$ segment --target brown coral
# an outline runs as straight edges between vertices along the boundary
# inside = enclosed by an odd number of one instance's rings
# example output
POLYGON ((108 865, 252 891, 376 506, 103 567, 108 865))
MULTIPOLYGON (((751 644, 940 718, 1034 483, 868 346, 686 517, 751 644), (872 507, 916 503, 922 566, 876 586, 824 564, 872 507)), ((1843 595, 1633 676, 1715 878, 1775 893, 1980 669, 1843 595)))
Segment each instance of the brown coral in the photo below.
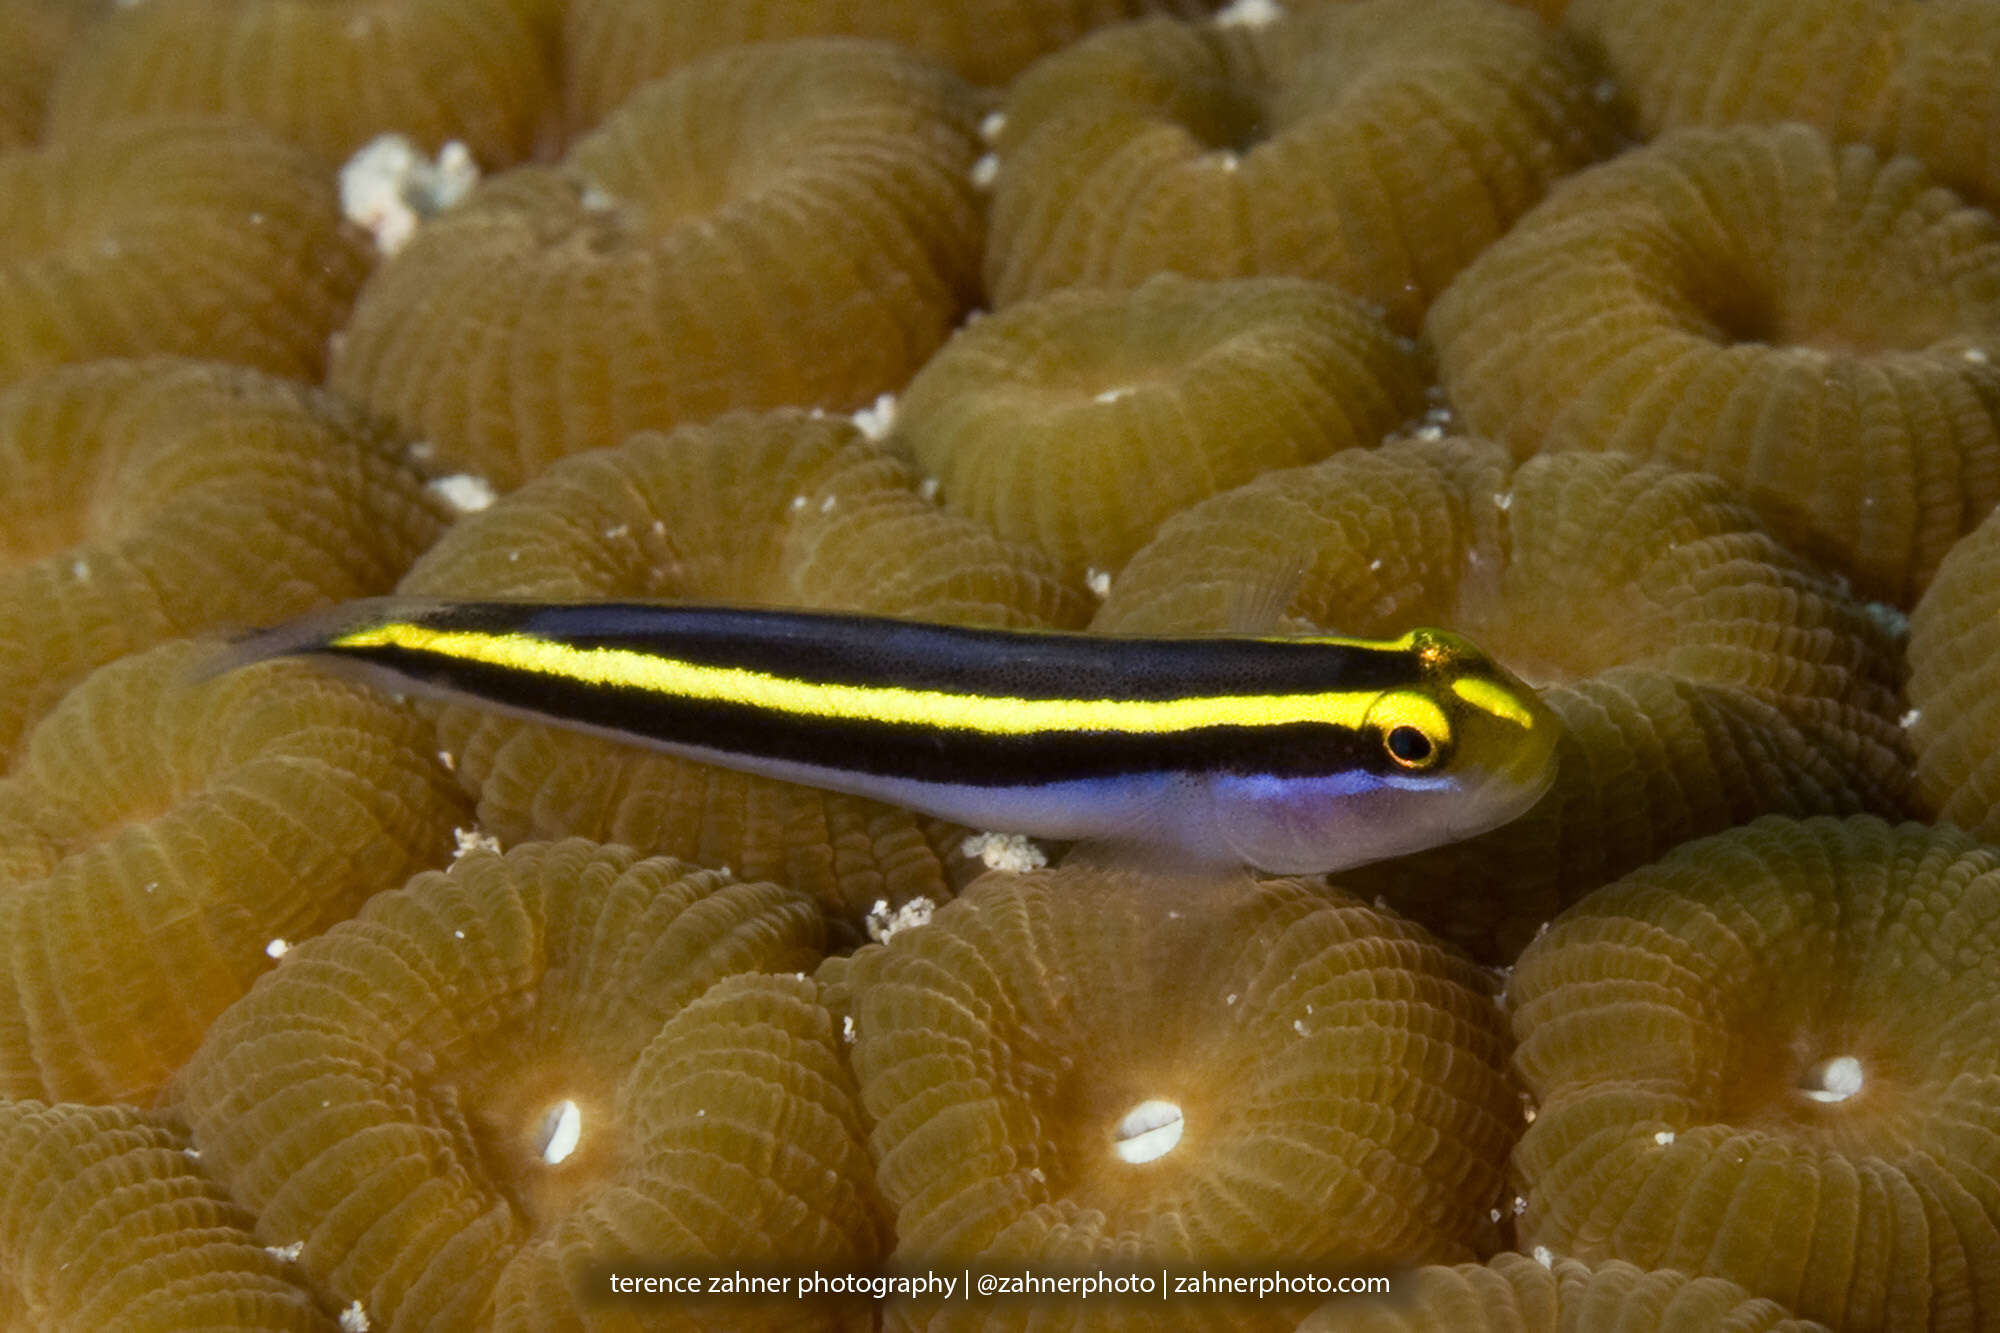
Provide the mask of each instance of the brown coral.
POLYGON ((1447 936, 1490 958, 1509 958, 1557 907, 1681 841, 1768 812, 1901 811, 1907 774, 1894 692, 1894 645, 1865 611, 1775 542, 1718 480, 1625 458, 1570 454, 1513 464, 1497 446, 1451 439, 1340 454, 1312 468, 1276 473, 1200 504, 1168 523, 1114 583, 1095 628, 1148 633, 1222 628, 1250 594, 1295 586, 1289 626, 1384 637, 1425 623, 1457 627, 1541 690, 1565 724, 1554 789, 1523 819, 1470 841, 1342 876, 1343 884, 1389 899, 1447 936))
POLYGON ((0 781, 0 1095, 70 1100, 144 1100, 193 1050, 213 1016, 243 993, 285 947, 351 914, 364 899, 444 856, 463 810, 430 756, 428 730, 384 700, 295 663, 271 663, 212 680, 196 679, 213 648, 175 640, 99 669, 66 697, 32 732, 12 774, 0 781))
POLYGON ((1522 1240, 1590 1260, 1609 1258, 1722 1276, 1837 1328, 1967 1330, 1991 1326, 2000 1302, 2000 1016, 2000 854, 1955 831, 1866 819, 1767 820, 1690 845, 1594 894, 1564 915, 1522 956, 1509 985, 1521 1072, 1541 1106, 1514 1159, 1527 1194, 1522 1240))
POLYGON ((70 142, 0 155, 0 383, 11 382, 37 368, 96 357, 175 353, 239 362, 272 372, 316 379, 322 371, 326 337, 344 318, 369 261, 362 239, 341 224, 332 181, 315 159, 253 127, 222 122, 173 120, 117 127, 70 142))
POLYGON ((28 727, 91 668, 164 639, 219 625, 241 627, 273 621, 323 602, 386 591, 443 526, 413 474, 395 460, 389 443, 355 413, 323 394, 237 367, 164 359, 100 362, 50 371, 0 391, 0 489, 8 510, 0 531, 0 772, 28 727))
POLYGON ((428 224, 364 289, 332 373, 333 384, 436 446, 440 459, 510 488, 567 453, 615 443, 633 430, 705 419, 730 408, 793 405, 854 409, 899 386, 944 338, 975 290, 981 227, 967 172, 975 151, 970 97, 950 76, 886 45, 827 39, 725 50, 644 89, 554 167, 519 168, 486 182, 465 204, 428 224))
MULTIPOLYGON (((297 1262, 320 1288, 386 1327, 579 1328, 608 1320, 600 1270, 622 1264, 862 1266, 876 1255, 880 1236, 859 1117, 830 1018, 809 979, 776 975, 813 964, 821 939, 818 911, 797 893, 574 840, 516 848, 504 856, 480 852, 372 901, 359 917, 302 946, 221 1019, 174 1089, 206 1166, 256 1215, 257 1234, 271 1243, 303 1242, 297 1262)), ((656 1302, 645 1313, 662 1326, 688 1327, 688 1316, 656 1302)), ((734 1306, 735 1326, 754 1326, 750 1311, 734 1306)))
POLYGON ((1948 546, 2000 500, 2000 225, 1940 188, 1914 159, 1881 160, 1863 146, 1836 148, 1812 128, 1796 126, 1681 131, 1568 181, 1462 275, 1433 307, 1429 323, 1448 394, 1470 428, 1505 441, 1518 453, 1580 448, 1621 450, 1719 473, 1747 493, 1780 538, 1847 571, 1866 594, 1913 602, 1948 546))
POLYGON ((0 151, 34 144, 40 137, 45 97, 64 49, 79 30, 103 7, 101 0, 0 0, 0 31, 7 33, 7 41, 0 43, 0 151))
POLYGON ((1372 444, 1423 409, 1425 372, 1413 347, 1332 286, 1290 278, 1200 282, 1161 273, 1134 291, 1062 291, 1010 307, 963 329, 919 372, 899 402, 893 440, 941 481, 944 502, 992 524, 1002 535, 1035 543, 1073 569, 1116 570, 1170 513, 1270 468, 1310 462, 1342 448, 1372 444))
POLYGON ((2000 14, 1982 0, 1763 0, 1726 5, 1680 0, 1577 0, 1568 14, 1572 26, 1599 46, 1606 62, 1626 87, 1647 133, 1686 125, 1792 121, 1810 122, 1839 140, 1865 142, 1884 154, 1909 153, 1918 157, 1946 183, 1991 207, 2000 204, 2000 163, 1990 148, 2000 124, 2000 92, 1993 75, 2000 58, 2000 14))
POLYGON ((1338 1298, 1299 1325, 1298 1333, 1722 1333, 1827 1333, 1823 1325, 1790 1317, 1774 1302, 1752 1297, 1736 1284, 1712 1277, 1693 1277, 1674 1271, 1648 1272, 1614 1260, 1593 1267, 1564 1257, 1545 1264, 1519 1254, 1505 1253, 1484 1265, 1430 1266, 1396 1277, 1394 1298, 1376 1303, 1353 1297, 1338 1298))
POLYGON ((1532 17, 1471 0, 1369 0, 1319 9, 1254 31, 1148 20, 1099 33, 1033 68, 1011 91, 1000 141, 986 280, 1001 304, 1064 285, 1132 286, 1162 269, 1206 277, 1282 274, 1331 280, 1382 306, 1399 329, 1414 329, 1426 304, 1462 266, 1541 196, 1552 180, 1595 156, 1604 134, 1580 76, 1532 17))
POLYGON ((464 142, 483 166, 502 165, 528 156, 553 113, 552 86, 537 33, 521 0, 150 0, 145 5, 123 5, 91 30, 64 64, 50 97, 49 131, 56 139, 70 139, 113 124, 163 115, 209 114, 254 122, 330 162, 336 164, 379 133, 400 132, 434 153, 449 139, 464 142))
POLYGON ((921 0, 872 0, 868 3, 829 4, 819 0, 746 0, 722 8, 701 0, 575 0, 567 10, 565 38, 566 96, 574 123, 594 124, 649 79, 714 50, 743 43, 819 35, 852 34, 897 42, 949 67, 974 83, 1004 85, 1036 58, 1061 47, 1094 27, 1148 12, 1166 12, 1193 19, 1209 7, 1205 0, 966 0, 945 6, 921 0))
MULTIPOLYGON (((1086 614, 1083 595, 1064 588, 1047 561, 923 500, 907 467, 868 443, 845 419, 782 412, 733 416, 664 436, 642 433, 621 447, 568 460, 494 507, 461 523, 412 570, 401 591, 425 595, 567 599, 645 599, 818 606, 972 624, 1076 626, 1086 614)), ((802 888, 839 913, 862 914, 876 901, 949 894, 946 859, 962 834, 874 803, 730 772, 457 704, 441 710, 440 735, 468 789, 478 796, 481 823, 506 839, 583 835, 677 855, 802 888)))
MULTIPOLYGON (((895 1260, 911 1264, 1218 1265, 1294 1260, 1417 1260, 1464 1257, 1492 1202, 1520 1116, 1486 976, 1404 921, 1294 880, 1181 882, 1124 871, 1071 867, 1053 872, 987 876, 925 923, 822 967, 821 978, 855 1025, 852 1058, 871 1129, 880 1186, 899 1216, 895 1260)), ((1214 1310, 1195 1304, 1087 1307, 1093 1317, 1135 1327, 1213 1327, 1214 1310)), ((1073 1301, 1051 1305, 1038 1327, 1100 1327, 1073 1301)), ((977 1305, 917 1314, 930 1328, 976 1326, 977 1305)), ((1249 1316, 1261 1328, 1275 1320, 1277 1304, 1249 1316)))
POLYGON ((1912 708, 1906 719, 1915 753, 1917 786, 1927 810, 1989 841, 2000 841, 2000 517, 1991 517, 1952 549, 1911 616, 1906 693, 1912 708))
POLYGON ((319 1308, 283 1257, 256 1243, 248 1233, 250 1219, 200 1170, 183 1134, 162 1120, 127 1108, 0 1100, 0 1160, 8 1165, 0 1191, 0 1315, 10 1327, 52 1333, 96 1333, 100 1330, 233 1329, 248 1332, 333 1333, 335 1320, 319 1308))

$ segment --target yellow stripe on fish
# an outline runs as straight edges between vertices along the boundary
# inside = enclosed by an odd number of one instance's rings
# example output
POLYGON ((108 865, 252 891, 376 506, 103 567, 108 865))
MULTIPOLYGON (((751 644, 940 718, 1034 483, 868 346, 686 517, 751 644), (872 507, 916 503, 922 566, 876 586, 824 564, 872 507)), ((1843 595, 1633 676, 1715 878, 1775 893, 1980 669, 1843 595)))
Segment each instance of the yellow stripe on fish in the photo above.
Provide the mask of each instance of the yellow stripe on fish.
POLYGON ((868 796, 987 829, 1122 844, 1197 863, 1239 862, 1274 872, 1322 872, 1420 849, 1497 826, 1526 810, 1551 780, 1557 722, 1531 689, 1458 634, 1422 628, 1393 639, 1245 636, 1153 638, 955 627, 847 614, 678 605, 419 602, 379 598, 345 606, 247 640, 234 660, 306 653, 355 663, 394 682, 752 772, 868 796))

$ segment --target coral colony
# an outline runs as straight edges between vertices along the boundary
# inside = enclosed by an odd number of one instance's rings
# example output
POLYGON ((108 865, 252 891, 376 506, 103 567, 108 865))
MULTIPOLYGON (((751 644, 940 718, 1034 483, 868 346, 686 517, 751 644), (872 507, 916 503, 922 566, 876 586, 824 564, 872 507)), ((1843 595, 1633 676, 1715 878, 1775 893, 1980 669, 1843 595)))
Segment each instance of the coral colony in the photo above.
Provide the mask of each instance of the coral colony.
MULTIPOLYGON (((0 0, 0 1204, 0 1320, 38 1329, 1543 1329, 1954 1332, 2000 1318, 2000 382, 2000 8, 1986 0, 1236 0, 871 0, 723 6, 700 0, 0 0), (518 674, 483 694, 247 650, 245 634, 383 598, 776 607, 1074 636, 1462 636, 1534 693, 1453 697, 1559 727, 1547 793, 1511 823, 1379 828, 1419 851, 1326 875, 1176 863, 1142 825, 1077 847, 727 768, 553 725, 518 674)), ((982 660, 977 699, 873 717, 912 753, 974 715, 1032 789, 1045 751, 1008 751, 1006 666, 982 660)), ((1413 782, 1460 739, 1381 727, 1368 771, 1413 782)), ((886 689, 938 665, 883 657, 848 686, 886 689)), ((1054 785, 1106 735, 1081 725, 1047 764, 1054 785)), ((781 654, 730 678, 780 692, 802 674, 781 654)), ((1256 787, 1276 760, 1244 746, 1228 776, 1256 787)))

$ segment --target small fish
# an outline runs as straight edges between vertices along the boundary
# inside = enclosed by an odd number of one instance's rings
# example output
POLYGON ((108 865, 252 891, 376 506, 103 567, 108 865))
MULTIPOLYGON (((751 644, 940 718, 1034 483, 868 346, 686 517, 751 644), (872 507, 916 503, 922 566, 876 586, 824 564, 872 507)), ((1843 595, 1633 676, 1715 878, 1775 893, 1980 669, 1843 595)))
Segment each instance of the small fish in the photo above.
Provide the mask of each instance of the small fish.
POLYGON ((861 615, 697 605, 424 601, 388 598, 350 602, 239 642, 223 666, 302 654, 353 663, 389 686, 463 700, 713 764, 872 798, 984 829, 1111 845, 1150 860, 1301 874, 1338 870, 1467 837, 1516 819, 1552 781, 1558 721, 1533 690, 1456 633, 1419 628, 1392 640, 1234 635, 1162 638, 959 627, 861 615))

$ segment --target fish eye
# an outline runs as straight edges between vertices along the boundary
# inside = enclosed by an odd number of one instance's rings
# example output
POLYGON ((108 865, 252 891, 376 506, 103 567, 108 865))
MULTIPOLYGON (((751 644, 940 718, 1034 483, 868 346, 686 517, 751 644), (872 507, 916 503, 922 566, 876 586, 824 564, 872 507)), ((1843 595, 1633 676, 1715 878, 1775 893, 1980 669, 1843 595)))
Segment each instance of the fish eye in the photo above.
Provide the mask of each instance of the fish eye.
POLYGON ((1415 769, 1426 767, 1437 758, 1437 748, 1428 735, 1417 726, 1404 724, 1392 727, 1383 735, 1384 748, 1392 760, 1401 767, 1415 769))

